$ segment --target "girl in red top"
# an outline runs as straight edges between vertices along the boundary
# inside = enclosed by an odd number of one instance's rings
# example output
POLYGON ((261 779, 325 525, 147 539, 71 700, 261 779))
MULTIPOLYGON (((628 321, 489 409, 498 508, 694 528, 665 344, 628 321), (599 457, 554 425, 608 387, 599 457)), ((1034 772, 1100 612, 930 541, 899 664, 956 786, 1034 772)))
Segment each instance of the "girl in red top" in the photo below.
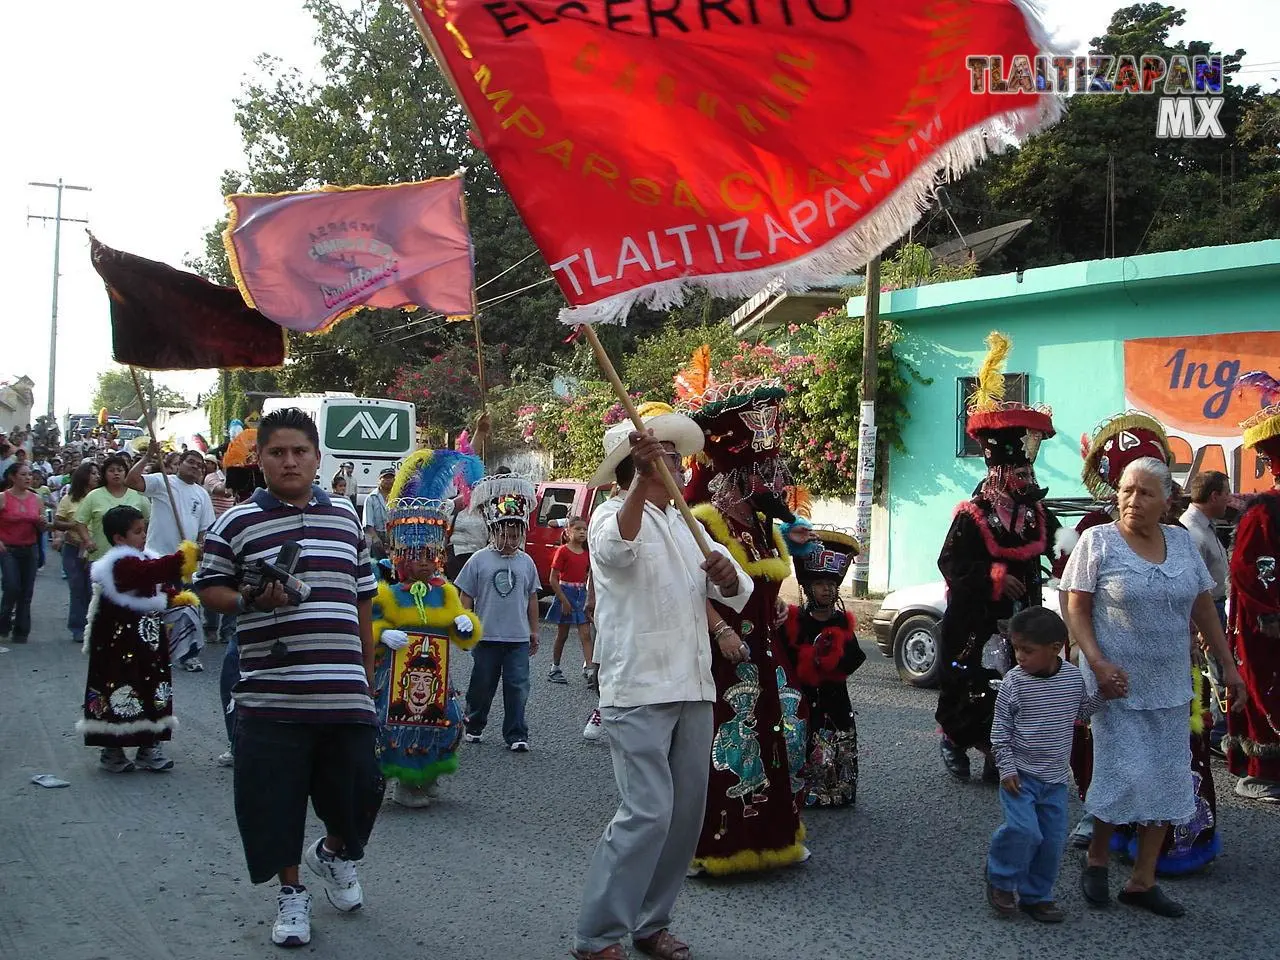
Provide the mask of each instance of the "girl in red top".
POLYGON ((556 550, 553 556, 550 581, 556 598, 548 614, 548 621, 557 624, 557 633, 553 650, 553 664, 548 676, 550 682, 564 684, 567 680, 560 666, 561 657, 568 638, 570 626, 576 626, 584 654, 583 676, 588 677, 593 658, 590 625, 586 614, 587 584, 590 570, 589 555, 586 545, 588 527, 585 518, 573 517, 568 522, 566 530, 566 542, 556 550))
POLYGON ((0 604, 0 638, 12 637, 14 643, 26 643, 31 629, 31 607, 39 558, 39 537, 47 529, 43 499, 30 490, 32 473, 28 463, 13 463, 5 470, 0 495, 0 574, 2 578, 2 600, 0 604))

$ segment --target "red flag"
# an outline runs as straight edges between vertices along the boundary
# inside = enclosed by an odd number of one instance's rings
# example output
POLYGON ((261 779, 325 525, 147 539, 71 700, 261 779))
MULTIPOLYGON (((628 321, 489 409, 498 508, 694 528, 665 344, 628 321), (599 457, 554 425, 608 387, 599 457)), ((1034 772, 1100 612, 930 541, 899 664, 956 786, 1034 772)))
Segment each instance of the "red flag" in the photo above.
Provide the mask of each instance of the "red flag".
POLYGON ((998 128, 1024 134, 1058 116, 1055 97, 971 92, 970 55, 1034 55, 1048 46, 1023 0, 430 0, 407 0, 429 44, 459 92, 488 153, 571 305, 566 323, 620 320, 637 300, 661 308, 679 302, 690 284, 723 296, 750 296, 774 279, 797 289, 860 266, 911 227, 940 173, 958 173, 980 161, 998 128))
POLYGON ((304 332, 320 332, 360 308, 422 307, 464 320, 474 313, 473 258, 463 205, 463 180, 457 175, 425 181, 385 186, 326 187, 320 190, 277 194, 237 194, 226 198, 232 214, 224 238, 233 273, 245 301, 282 326, 304 332))
POLYGON ((91 261, 106 285, 110 303, 114 359, 120 363, 151 370, 262 369, 282 366, 285 353, 285 333, 281 328, 245 304, 237 289, 216 285, 199 276, 105 246, 91 236, 91 261))

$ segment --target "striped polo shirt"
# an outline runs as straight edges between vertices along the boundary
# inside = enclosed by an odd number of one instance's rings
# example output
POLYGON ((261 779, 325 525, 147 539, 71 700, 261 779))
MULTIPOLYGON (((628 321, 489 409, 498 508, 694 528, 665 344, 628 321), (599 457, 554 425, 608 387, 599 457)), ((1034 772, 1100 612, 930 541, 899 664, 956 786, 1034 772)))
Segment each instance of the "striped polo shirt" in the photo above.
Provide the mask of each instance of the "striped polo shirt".
POLYGON ((1060 662, 1060 668, 1051 676, 1043 677, 1029 674, 1016 665, 1005 674, 997 696, 991 734, 993 754, 1002 780, 1016 773, 1027 774, 1047 784, 1065 784, 1068 778, 1070 754, 1075 721, 1087 719, 1105 703, 1101 694, 1087 695, 1080 669, 1070 662, 1060 662))
POLYGON ((285 722, 376 724, 374 707, 368 691, 359 627, 357 603, 375 597, 376 587, 362 525, 348 499, 331 497, 315 486, 310 502, 301 509, 283 501, 259 488, 249 500, 222 513, 205 537, 203 561, 194 581, 197 589, 219 585, 239 589, 246 567, 260 559, 274 560, 285 542, 296 542, 302 552, 294 575, 311 587, 310 597, 298 607, 287 606, 265 613, 251 608, 237 619, 241 679, 234 688, 235 709, 240 715, 285 722))

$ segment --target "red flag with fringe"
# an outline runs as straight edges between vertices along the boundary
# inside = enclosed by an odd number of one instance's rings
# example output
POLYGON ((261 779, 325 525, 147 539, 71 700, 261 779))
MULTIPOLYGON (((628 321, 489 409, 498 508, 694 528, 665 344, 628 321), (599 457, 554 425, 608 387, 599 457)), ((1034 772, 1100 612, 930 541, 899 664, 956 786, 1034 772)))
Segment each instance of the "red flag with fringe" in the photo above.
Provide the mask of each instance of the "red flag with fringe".
POLYGON ((1057 117, 1059 102, 1051 95, 972 92, 967 56, 1034 56, 1048 47, 1026 0, 406 0, 473 119, 477 139, 494 164, 569 302, 565 322, 622 321, 633 302, 669 307, 692 285, 722 296, 750 297, 772 280, 797 289, 857 268, 907 231, 918 218, 939 174, 957 174, 981 160, 996 134, 1025 134, 1057 117))
POLYGON ((108 247, 91 236, 91 261, 104 282, 110 301, 114 359, 120 363, 150 370, 265 369, 282 366, 285 355, 285 330, 245 304, 237 289, 213 284, 200 276, 108 247))

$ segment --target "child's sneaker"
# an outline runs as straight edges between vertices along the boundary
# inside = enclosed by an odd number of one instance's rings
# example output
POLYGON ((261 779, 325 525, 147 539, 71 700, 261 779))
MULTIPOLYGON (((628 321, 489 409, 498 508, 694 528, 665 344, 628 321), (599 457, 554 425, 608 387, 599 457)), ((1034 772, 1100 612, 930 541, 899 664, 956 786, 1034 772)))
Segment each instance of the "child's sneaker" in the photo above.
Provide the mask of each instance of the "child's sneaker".
POLYGON ((399 805, 408 808, 424 808, 429 806, 431 801, 431 795, 426 788, 410 786, 402 782, 397 782, 392 799, 399 805))
POLYGON ((139 747, 134 758, 134 763, 137 768, 154 772, 168 771, 174 767, 174 762, 165 756, 158 746, 139 747))
POLYGON ((304 859, 309 869, 323 880, 326 897, 335 908, 344 912, 354 911, 362 907, 362 889, 358 880, 355 863, 324 850, 322 838, 306 848, 304 859))
POLYGON ((604 730, 602 726, 600 711, 594 708, 583 731, 582 735, 585 740, 592 741, 600 741, 604 736, 604 730))
POLYGON ((217 764, 221 767, 234 767, 234 755, 232 750, 229 749, 217 757, 217 764))
POLYGON ((136 768, 134 762, 127 757, 122 748, 114 747, 106 747, 101 750, 99 764, 106 771, 112 773, 122 773, 133 772, 136 768))
POLYGON ((548 674, 548 681, 555 684, 568 684, 567 679, 561 667, 557 664, 552 666, 548 674))
POLYGON ((204 667, 199 658, 194 656, 181 663, 182 668, 188 672, 196 673, 204 671, 204 667))
POLYGON ((530 749, 529 744, 525 741, 516 741, 511 743, 509 748, 511 752, 518 753, 527 753, 530 749))
POLYGON ((278 913, 272 929, 272 941, 277 945, 288 947, 296 947, 309 944, 311 938, 310 923, 312 896, 302 885, 291 887, 281 885, 278 895, 278 913))
POLYGON ((465 732, 463 738, 464 742, 471 743, 481 743, 483 738, 481 733, 477 733, 465 732))

